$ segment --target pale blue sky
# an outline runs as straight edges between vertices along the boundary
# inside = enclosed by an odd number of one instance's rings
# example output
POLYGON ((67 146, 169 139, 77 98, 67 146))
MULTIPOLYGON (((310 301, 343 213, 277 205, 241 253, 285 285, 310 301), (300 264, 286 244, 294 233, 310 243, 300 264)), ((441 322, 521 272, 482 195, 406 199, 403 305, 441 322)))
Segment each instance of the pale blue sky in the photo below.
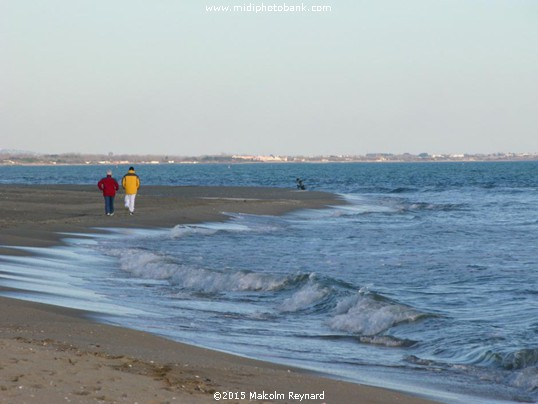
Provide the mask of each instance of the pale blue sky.
MULTIPOLYGON (((228 153, 259 154, 361 154, 373 152, 416 153, 538 152, 538 0, 304 0, 305 5, 331 5, 331 13, 206 13, 206 5, 262 5, 262 1, 209 0, 53 0, 0 0, 0 147, 44 152, 137 153, 188 155, 228 153)), ((275 1, 263 3, 297 5, 302 1, 275 1)))

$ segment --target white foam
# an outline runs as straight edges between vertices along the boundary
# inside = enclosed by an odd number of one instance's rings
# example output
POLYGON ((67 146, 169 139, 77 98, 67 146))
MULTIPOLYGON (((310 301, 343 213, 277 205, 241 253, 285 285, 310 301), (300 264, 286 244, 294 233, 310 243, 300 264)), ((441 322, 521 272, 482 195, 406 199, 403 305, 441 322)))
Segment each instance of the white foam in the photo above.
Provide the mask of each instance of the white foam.
POLYGON ((179 238, 184 237, 195 234, 206 235, 210 235, 214 234, 219 230, 215 229, 211 229, 204 227, 200 226, 186 225, 178 225, 170 230, 170 237, 175 238, 179 238))
POLYGON ((171 238, 179 238, 192 235, 211 235, 215 234, 220 231, 231 232, 248 232, 254 230, 247 225, 245 225, 233 222, 223 222, 221 223, 209 223, 198 225, 178 225, 171 229, 170 234, 171 238))
POLYGON ((204 292, 245 291, 251 291, 255 290, 268 291, 280 288, 288 281, 287 277, 277 277, 266 274, 242 271, 219 271, 185 265, 175 261, 168 257, 139 249, 110 250, 110 253, 118 255, 121 269, 135 276, 147 279, 167 279, 171 284, 181 288, 204 292))
POLYGON ((330 293, 330 289, 321 287, 317 284, 313 282, 309 282, 304 286, 294 293, 291 297, 284 299, 278 308, 279 311, 284 312, 293 312, 305 309, 322 300, 330 293))
POLYGON ((530 367, 517 372, 513 376, 511 383, 514 387, 522 388, 528 391, 535 391, 538 387, 538 367, 530 367))
POLYGON ((182 288, 192 289, 209 293, 214 292, 237 291, 268 291, 280 288, 285 283, 285 279, 280 280, 269 275, 257 273, 240 271, 222 272, 204 269, 199 269, 187 267, 178 267, 171 280, 171 283, 182 288))
POLYGON ((121 249, 110 251, 110 254, 119 256, 120 268, 124 271, 128 272, 138 277, 149 279, 167 279, 171 278, 178 268, 175 264, 166 262, 166 258, 157 254, 139 249, 121 249))
POLYGON ((377 300, 372 296, 367 294, 357 293, 356 295, 345 299, 339 302, 335 310, 336 314, 328 323, 332 329, 342 331, 368 336, 376 335, 387 330, 395 325, 403 322, 416 320, 421 314, 415 310, 405 306, 389 302, 377 300))

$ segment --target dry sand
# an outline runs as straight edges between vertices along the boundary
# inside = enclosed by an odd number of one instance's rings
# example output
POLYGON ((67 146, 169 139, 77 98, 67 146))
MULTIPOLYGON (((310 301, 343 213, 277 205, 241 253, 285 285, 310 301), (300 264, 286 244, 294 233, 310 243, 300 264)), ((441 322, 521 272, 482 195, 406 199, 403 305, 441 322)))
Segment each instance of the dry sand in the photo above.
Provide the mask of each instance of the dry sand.
MULTIPOLYGON (((244 358, 170 341, 150 334, 92 322, 84 312, 0 297, 0 403, 215 403, 264 402, 287 403, 425 403, 431 401, 389 390, 329 379, 302 370, 244 358), (318 394, 316 399, 297 396, 290 398, 290 392, 302 394, 318 394), (250 400, 252 393, 262 395, 260 399, 250 400), (275 393, 282 395, 274 399, 263 398, 275 393), (220 401, 215 400, 215 394, 222 394, 220 401)), ((92 232, 94 227, 171 227, 177 224, 226 219, 221 212, 237 212, 263 214, 281 214, 295 209, 316 208, 342 203, 333 195, 314 192, 298 192, 294 190, 252 188, 168 187, 143 187, 137 199, 136 215, 130 217, 124 210, 121 197, 116 198, 116 216, 105 216, 102 198, 94 186, 3 186, 0 191, 0 254, 21 254, 14 246, 50 246, 61 242, 60 232, 92 232)), ((3 260, 0 255, 0 274, 3 260)))

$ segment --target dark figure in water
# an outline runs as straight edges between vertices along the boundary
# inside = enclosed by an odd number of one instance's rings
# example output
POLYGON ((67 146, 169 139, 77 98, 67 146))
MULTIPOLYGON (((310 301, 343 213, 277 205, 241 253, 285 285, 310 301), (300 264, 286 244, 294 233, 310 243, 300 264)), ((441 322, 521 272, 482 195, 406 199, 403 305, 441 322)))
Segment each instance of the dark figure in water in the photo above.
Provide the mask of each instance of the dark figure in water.
POLYGON ((298 178, 296 178, 296 183, 297 189, 301 190, 305 190, 306 188, 304 184, 302 179, 298 178))

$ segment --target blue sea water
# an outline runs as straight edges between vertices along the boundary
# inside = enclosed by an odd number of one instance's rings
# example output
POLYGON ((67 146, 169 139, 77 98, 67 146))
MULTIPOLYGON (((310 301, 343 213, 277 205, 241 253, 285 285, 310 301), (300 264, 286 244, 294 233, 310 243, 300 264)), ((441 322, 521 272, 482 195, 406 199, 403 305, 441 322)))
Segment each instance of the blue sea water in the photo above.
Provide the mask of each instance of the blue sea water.
MULTIPOLYGON (((419 393, 449 403, 532 402, 538 401, 538 162, 503 163, 321 164, 183 165, 141 165, 136 168, 144 184, 294 187, 295 177, 303 178, 308 189, 335 192, 349 203, 322 210, 299 211, 279 217, 233 214, 225 223, 208 223, 151 230, 115 229, 106 234, 83 239, 66 235, 68 246, 35 250, 37 257, 0 257, 0 284, 21 290, 1 294, 93 311, 98 319, 159 334, 172 339, 247 356, 326 372, 337 378, 419 393)), ((58 183, 95 184, 104 167, 87 166, 7 167, 0 167, 0 183, 58 183)))

